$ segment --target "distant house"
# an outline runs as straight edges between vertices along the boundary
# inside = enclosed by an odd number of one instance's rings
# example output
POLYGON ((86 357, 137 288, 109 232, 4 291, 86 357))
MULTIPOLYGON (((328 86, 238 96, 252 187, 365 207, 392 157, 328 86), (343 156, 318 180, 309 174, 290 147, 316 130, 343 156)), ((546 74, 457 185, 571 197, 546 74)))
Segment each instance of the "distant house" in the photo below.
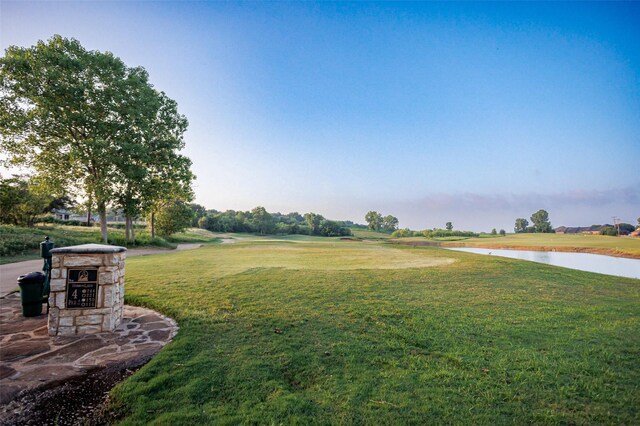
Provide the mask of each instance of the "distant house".
POLYGON ((629 236, 634 237, 640 237, 640 229, 638 229, 634 231, 629 234, 629 236))
MULTIPOLYGON (((86 215, 80 215, 69 211, 64 209, 54 209, 52 212, 56 220, 67 221, 86 221, 86 215)), ((96 220, 96 217, 92 215, 91 220, 94 221, 96 220)))
POLYGON ((554 229, 555 233, 562 234, 596 234, 594 235, 600 234, 601 230, 608 227, 612 227, 613 225, 605 224, 603 225, 593 225, 589 227, 570 227, 562 226, 554 229))
POLYGON ((70 215, 71 217, 72 213, 66 210, 62 209, 55 209, 53 210, 54 218, 57 220, 61 220, 66 221, 70 220, 70 215))

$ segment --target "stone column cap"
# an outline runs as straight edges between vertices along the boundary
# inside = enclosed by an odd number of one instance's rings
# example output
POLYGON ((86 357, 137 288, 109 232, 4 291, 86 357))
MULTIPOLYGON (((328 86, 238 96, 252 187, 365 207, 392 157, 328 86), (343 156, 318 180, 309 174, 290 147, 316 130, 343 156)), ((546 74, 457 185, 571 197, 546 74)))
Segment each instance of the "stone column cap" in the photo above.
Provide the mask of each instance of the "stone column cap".
POLYGON ((88 254, 93 253, 104 254, 125 252, 127 249, 124 247, 99 244, 84 244, 82 245, 71 246, 52 249, 50 252, 54 254, 68 254, 72 253, 77 254, 88 254))

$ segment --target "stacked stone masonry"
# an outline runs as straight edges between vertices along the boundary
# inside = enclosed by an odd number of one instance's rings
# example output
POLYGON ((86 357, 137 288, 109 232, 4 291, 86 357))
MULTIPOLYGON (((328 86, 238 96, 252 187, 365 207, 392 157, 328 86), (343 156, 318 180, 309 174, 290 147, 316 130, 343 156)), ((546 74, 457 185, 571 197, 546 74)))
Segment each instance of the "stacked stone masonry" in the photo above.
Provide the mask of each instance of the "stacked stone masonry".
POLYGON ((125 254, 124 249, 120 252, 98 253, 57 253, 53 252, 49 302, 50 308, 48 322, 48 331, 50 336, 62 335, 95 334, 103 332, 112 332, 120 323, 123 317, 124 297, 125 254), (89 270, 97 270, 97 299, 95 308, 79 309, 67 308, 67 292, 68 270, 73 269, 82 269, 86 267, 89 270))

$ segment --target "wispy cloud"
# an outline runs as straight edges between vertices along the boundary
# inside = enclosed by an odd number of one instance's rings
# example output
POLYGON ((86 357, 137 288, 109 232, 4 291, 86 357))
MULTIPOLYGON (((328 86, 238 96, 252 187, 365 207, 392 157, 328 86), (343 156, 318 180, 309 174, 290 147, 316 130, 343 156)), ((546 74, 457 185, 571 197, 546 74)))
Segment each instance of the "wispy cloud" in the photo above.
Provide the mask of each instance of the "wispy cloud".
POLYGON ((577 190, 553 193, 538 193, 534 192, 517 194, 481 194, 468 192, 459 194, 437 194, 429 195, 417 200, 406 201, 405 204, 412 205, 419 204, 435 208, 480 208, 501 209, 528 209, 538 206, 550 205, 555 207, 576 206, 594 207, 609 204, 628 204, 635 205, 640 208, 640 184, 637 186, 613 189, 605 191, 601 190, 593 191, 577 190))
POLYGON ((464 228, 478 230, 486 230, 496 227, 511 230, 516 217, 523 217, 528 220, 531 214, 539 209, 548 210, 553 225, 586 225, 609 222, 614 214, 623 220, 634 224, 640 213, 640 182, 637 185, 606 190, 572 190, 549 193, 533 192, 523 193, 493 194, 471 193, 445 194, 439 193, 426 195, 415 199, 376 203, 377 207, 400 218, 401 225, 416 229, 436 227, 443 227, 446 221, 453 221, 457 228, 464 228))

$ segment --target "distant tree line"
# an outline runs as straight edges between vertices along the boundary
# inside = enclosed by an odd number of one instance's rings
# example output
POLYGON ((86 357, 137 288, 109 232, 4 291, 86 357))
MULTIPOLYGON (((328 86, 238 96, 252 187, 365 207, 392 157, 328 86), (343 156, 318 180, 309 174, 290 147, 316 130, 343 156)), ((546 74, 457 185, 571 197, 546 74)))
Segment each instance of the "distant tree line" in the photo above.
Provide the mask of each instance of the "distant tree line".
POLYGON ((613 236, 624 235, 628 235, 636 230, 636 226, 626 223, 620 223, 616 226, 607 226, 603 227, 600 231, 600 235, 613 236))
MULTIPOLYGON (((477 237, 481 235, 475 232, 469 231, 453 230, 453 222, 446 222, 445 229, 436 228, 417 231, 413 231, 407 228, 405 229, 399 229, 393 232, 391 236, 395 238, 418 237, 433 238, 460 237, 477 237)), ((489 234, 496 235, 506 236, 506 232, 503 228, 498 232, 494 227, 489 234)))
MULTIPOLYGON (((479 237, 478 233, 467 231, 454 230, 452 222, 448 222, 444 225, 446 229, 440 229, 436 228, 419 231, 412 231, 407 228, 398 230, 392 233, 392 237, 396 238, 413 237, 439 238, 452 237, 479 237)), ((505 232, 502 229, 501 232, 505 232)))
POLYGON ((480 234, 470 231, 466 231, 442 229, 435 228, 433 229, 429 229, 418 231, 413 231, 409 229, 402 229, 394 231, 391 235, 394 238, 417 237, 435 238, 454 237, 478 237, 480 234))
POLYGON ((239 211, 229 210, 222 212, 215 210, 208 210, 197 204, 192 204, 192 210, 195 214, 192 225, 214 232, 240 232, 255 233, 263 235, 270 234, 289 234, 312 235, 332 237, 339 236, 352 236, 350 226, 360 227, 349 221, 344 222, 340 221, 328 220, 319 214, 311 212, 302 215, 297 212, 285 214, 279 213, 268 213, 264 207, 259 206, 249 211, 239 211))

